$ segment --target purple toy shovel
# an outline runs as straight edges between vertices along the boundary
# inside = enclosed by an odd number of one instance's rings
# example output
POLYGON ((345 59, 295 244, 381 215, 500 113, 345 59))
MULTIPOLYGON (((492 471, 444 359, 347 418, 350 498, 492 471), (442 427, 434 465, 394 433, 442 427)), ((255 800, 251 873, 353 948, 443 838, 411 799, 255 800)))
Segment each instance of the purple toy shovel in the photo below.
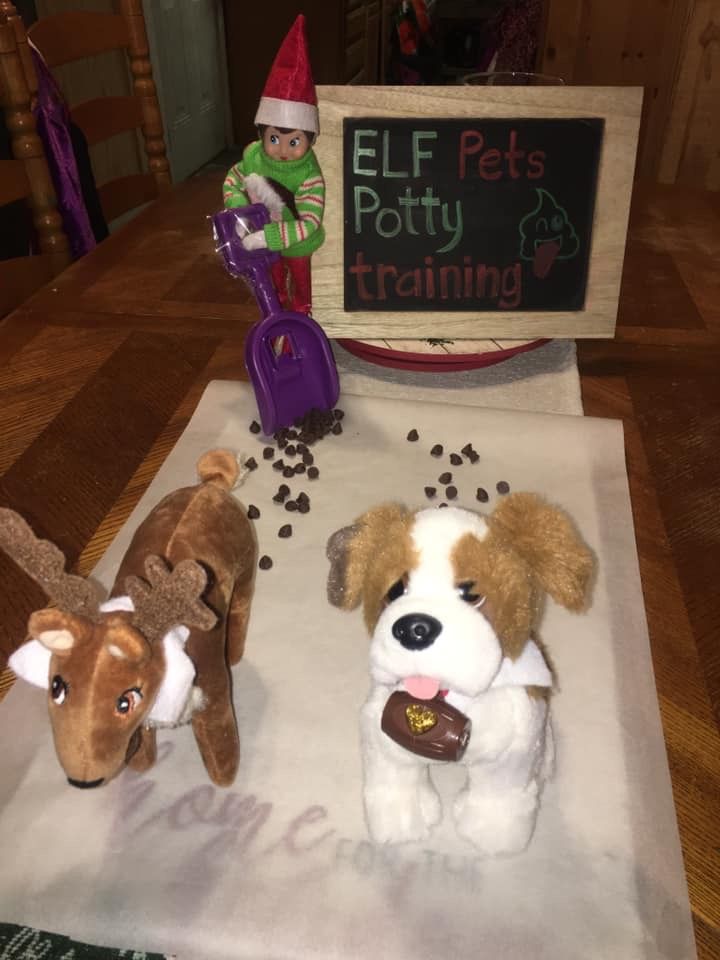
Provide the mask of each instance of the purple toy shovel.
POLYGON ((307 315, 282 309, 271 278, 270 267, 281 255, 266 249, 249 251, 242 246, 243 237, 267 224, 270 218, 264 204, 222 210, 212 216, 213 230, 218 252, 222 253, 228 272, 235 277, 242 277, 250 284, 263 318, 251 328, 246 341, 245 363, 254 390, 263 432, 270 436, 281 427, 290 425, 313 408, 328 410, 336 404, 339 394, 339 383, 333 355, 328 341, 320 326, 307 315), (276 350, 278 342, 284 344, 281 351, 276 350))

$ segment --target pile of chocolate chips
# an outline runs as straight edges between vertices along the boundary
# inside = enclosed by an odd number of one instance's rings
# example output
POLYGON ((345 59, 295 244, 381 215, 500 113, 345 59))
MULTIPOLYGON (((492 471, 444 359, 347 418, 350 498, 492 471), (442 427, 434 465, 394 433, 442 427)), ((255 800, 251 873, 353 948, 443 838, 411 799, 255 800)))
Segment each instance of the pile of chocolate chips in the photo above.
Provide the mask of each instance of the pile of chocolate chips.
POLYGON ((340 409, 330 410, 321 410, 317 408, 313 408, 303 416, 295 420, 292 428, 284 427, 274 434, 274 438, 278 446, 282 449, 287 447, 291 441, 297 441, 296 445, 312 445, 330 433, 337 435, 342 434, 342 427, 341 422, 344 416, 344 411, 340 409))
MULTIPOLYGON (((449 463, 456 468, 463 465, 467 462, 473 465, 479 462, 480 457, 470 441, 463 446, 459 452, 449 452, 449 463)), ((436 478, 436 482, 445 487, 445 496, 447 500, 455 500, 458 496, 458 489, 452 482, 454 477, 450 471, 444 471, 436 478)), ((430 449, 429 454, 436 459, 443 457, 445 450, 443 444, 435 443, 430 449)), ((478 502, 485 503, 489 501, 489 495, 486 489, 482 487, 476 487, 475 498, 478 502)), ((507 481, 502 480, 497 482, 496 487, 497 492, 502 495, 509 493, 511 487, 507 481)), ((424 487, 424 492, 427 499, 434 499, 437 494, 437 487, 429 484, 424 487)), ((405 437, 409 442, 417 442, 420 438, 419 430, 412 428, 405 437)), ((448 502, 440 502, 437 507, 448 507, 448 502)))
MULTIPOLYGON (((315 454, 309 449, 328 435, 339 435, 343 433, 342 421, 345 413, 342 409, 324 410, 313 408, 303 416, 296 419, 291 427, 282 427, 273 436, 275 446, 270 446, 266 437, 258 437, 263 443, 262 460, 288 480, 304 475, 310 481, 319 479, 320 471, 315 462, 315 454)), ((281 483, 272 497, 274 503, 283 506, 286 511, 302 514, 310 512, 312 500, 304 490, 293 495, 287 483, 281 483)), ((292 524, 283 524, 278 531, 278 538, 286 539, 292 536, 292 524)), ((271 556, 263 555, 259 562, 260 569, 267 570, 272 569, 273 563, 271 556)), ((257 505, 251 504, 247 511, 249 519, 255 519, 261 515, 257 505)), ((261 434, 261 425, 254 419, 249 426, 250 433, 257 435, 261 434)), ((251 457, 244 463, 252 470, 257 469, 259 465, 256 458, 251 457)))

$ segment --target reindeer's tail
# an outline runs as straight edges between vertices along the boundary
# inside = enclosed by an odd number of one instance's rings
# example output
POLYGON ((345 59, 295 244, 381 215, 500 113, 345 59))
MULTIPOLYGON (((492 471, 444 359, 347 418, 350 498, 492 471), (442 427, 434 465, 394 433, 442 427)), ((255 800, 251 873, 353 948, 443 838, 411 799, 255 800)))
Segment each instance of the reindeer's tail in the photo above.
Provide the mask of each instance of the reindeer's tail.
POLYGON ((203 454, 197 464, 197 471, 201 482, 214 484, 228 490, 232 489, 237 483, 240 470, 236 456, 233 452, 225 449, 214 449, 203 454))

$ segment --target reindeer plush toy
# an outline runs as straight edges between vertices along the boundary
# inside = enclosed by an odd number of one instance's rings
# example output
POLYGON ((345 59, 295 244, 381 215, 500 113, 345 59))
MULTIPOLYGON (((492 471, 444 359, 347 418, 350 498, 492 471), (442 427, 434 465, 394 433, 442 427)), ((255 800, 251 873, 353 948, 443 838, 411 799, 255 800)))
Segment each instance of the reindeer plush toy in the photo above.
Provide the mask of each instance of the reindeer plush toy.
POLYGON ((216 450, 205 454, 198 463, 199 485, 176 490, 164 498, 139 526, 122 561, 109 600, 103 603, 102 589, 92 581, 64 572, 65 558, 55 545, 36 538, 27 523, 12 510, 0 509, 0 546, 39 584, 55 605, 31 614, 28 627, 30 639, 12 655, 8 664, 17 675, 48 690, 48 706, 57 755, 71 785, 82 788, 96 787, 110 780, 128 764, 138 771, 150 768, 156 757, 155 728, 190 722, 209 776, 220 787, 233 783, 239 762, 239 739, 232 703, 229 664, 237 663, 242 654, 252 592, 256 553, 254 535, 244 510, 229 491, 238 477, 237 461, 229 451, 216 450))
POLYGON ((376 507, 330 537, 328 595, 331 603, 347 611, 363 604, 365 623, 371 635, 370 656, 371 689, 361 715, 361 747, 364 770, 364 802, 369 831, 377 843, 392 843, 424 840, 442 817, 441 800, 429 777, 429 764, 458 761, 466 770, 466 781, 452 808, 457 831, 484 855, 513 854, 526 848, 534 828, 542 786, 553 764, 549 704, 553 679, 535 633, 546 594, 571 611, 579 611, 585 606, 594 560, 566 513, 530 493, 514 493, 503 499, 489 517, 460 508, 409 510, 395 503, 376 507))

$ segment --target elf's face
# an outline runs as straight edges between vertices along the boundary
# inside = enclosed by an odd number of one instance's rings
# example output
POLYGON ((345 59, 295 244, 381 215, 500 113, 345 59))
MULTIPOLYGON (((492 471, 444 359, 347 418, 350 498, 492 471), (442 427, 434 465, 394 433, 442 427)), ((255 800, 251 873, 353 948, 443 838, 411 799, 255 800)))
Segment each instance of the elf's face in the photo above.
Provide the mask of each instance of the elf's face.
POLYGON ((311 144, 306 134, 300 130, 293 130, 285 133, 273 126, 268 126, 263 133, 263 148, 265 152, 271 159, 285 161, 297 160, 302 158, 310 148, 311 144))

